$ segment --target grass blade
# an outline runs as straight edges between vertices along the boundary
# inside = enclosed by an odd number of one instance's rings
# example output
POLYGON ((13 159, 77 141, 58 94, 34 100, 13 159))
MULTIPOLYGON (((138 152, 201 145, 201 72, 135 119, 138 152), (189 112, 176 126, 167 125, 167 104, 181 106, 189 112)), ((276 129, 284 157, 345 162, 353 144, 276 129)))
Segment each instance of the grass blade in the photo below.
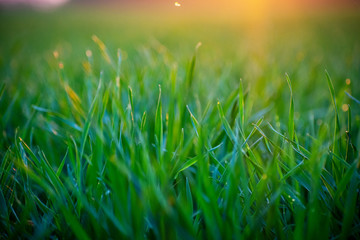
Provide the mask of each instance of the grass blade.
POLYGON ((286 78, 290 91, 290 100, 289 115, 288 126, 289 136, 290 140, 294 141, 294 132, 295 128, 294 117, 294 106, 293 93, 291 81, 288 74, 286 72, 286 78))

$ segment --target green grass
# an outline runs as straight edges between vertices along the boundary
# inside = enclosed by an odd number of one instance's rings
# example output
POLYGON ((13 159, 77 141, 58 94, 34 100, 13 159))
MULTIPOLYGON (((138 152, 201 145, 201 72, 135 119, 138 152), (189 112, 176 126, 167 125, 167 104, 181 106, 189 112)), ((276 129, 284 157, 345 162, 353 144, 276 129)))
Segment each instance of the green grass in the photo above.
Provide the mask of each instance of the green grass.
POLYGON ((41 238, 190 239, 194 238, 217 239, 335 239, 360 238, 359 159, 360 127, 360 33, 357 29, 359 14, 316 16, 273 20, 266 24, 250 25, 246 22, 224 19, 217 21, 196 18, 184 19, 177 15, 170 19, 164 16, 136 18, 132 16, 81 11, 77 13, 65 10, 52 13, 1 12, 0 19, 0 187, 0 239, 25 238, 41 238), (24 21, 34 28, 28 31, 24 21))

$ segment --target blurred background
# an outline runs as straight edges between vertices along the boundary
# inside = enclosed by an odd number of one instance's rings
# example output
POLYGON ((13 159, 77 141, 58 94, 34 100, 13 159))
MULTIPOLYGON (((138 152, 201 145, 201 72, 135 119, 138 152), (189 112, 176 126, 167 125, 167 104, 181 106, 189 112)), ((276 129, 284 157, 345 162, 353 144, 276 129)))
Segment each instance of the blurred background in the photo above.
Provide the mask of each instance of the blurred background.
POLYGON ((136 7, 136 8, 143 7, 148 7, 150 6, 159 8, 168 8, 174 6, 190 9, 200 9, 204 10, 214 8, 218 10, 226 9, 229 10, 242 10, 240 9, 248 10, 253 7, 258 8, 266 7, 271 9, 290 10, 299 10, 299 8, 323 8, 355 7, 359 5, 359 0, 256 0, 252 1, 246 0, 227 0, 223 1, 207 0, 181 0, 177 1, 159 0, 0 0, 0 4, 4 7, 25 6, 30 6, 38 8, 53 8, 65 5, 96 6, 105 6, 113 8, 136 7))

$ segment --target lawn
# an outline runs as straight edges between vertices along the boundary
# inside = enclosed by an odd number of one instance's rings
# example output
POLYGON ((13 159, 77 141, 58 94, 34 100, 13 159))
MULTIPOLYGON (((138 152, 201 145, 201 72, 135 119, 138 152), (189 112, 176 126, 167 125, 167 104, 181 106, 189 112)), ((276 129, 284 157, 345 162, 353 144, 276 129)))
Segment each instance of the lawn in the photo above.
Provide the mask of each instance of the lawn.
POLYGON ((279 16, 257 21, 234 16, 210 17, 204 15, 173 13, 133 13, 99 10, 65 8, 50 12, 39 12, 24 10, 0 10, 0 239, 26 238, 77 239, 298 239, 360 239, 360 156, 360 46, 360 11, 348 11, 279 16))

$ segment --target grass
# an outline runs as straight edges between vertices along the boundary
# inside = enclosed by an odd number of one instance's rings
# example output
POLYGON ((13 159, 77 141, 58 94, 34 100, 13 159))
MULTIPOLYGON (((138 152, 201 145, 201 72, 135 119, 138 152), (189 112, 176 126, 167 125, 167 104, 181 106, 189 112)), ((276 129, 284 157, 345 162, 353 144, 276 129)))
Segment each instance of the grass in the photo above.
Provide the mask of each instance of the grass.
POLYGON ((95 15, 90 20, 85 13, 61 12, 38 14, 3 13, 0 17, 0 42, 0 116, 1 120, 0 157, 0 226, 1 238, 69 238, 188 239, 197 238, 220 239, 315 239, 335 239, 360 238, 359 166, 360 118, 359 96, 360 37, 357 28, 358 14, 291 19, 286 22, 275 20, 267 25, 251 26, 244 22, 186 20, 176 17, 165 24, 161 18, 141 19, 133 22, 129 16, 95 15), (20 24, 28 21, 35 29, 30 32, 20 24))

